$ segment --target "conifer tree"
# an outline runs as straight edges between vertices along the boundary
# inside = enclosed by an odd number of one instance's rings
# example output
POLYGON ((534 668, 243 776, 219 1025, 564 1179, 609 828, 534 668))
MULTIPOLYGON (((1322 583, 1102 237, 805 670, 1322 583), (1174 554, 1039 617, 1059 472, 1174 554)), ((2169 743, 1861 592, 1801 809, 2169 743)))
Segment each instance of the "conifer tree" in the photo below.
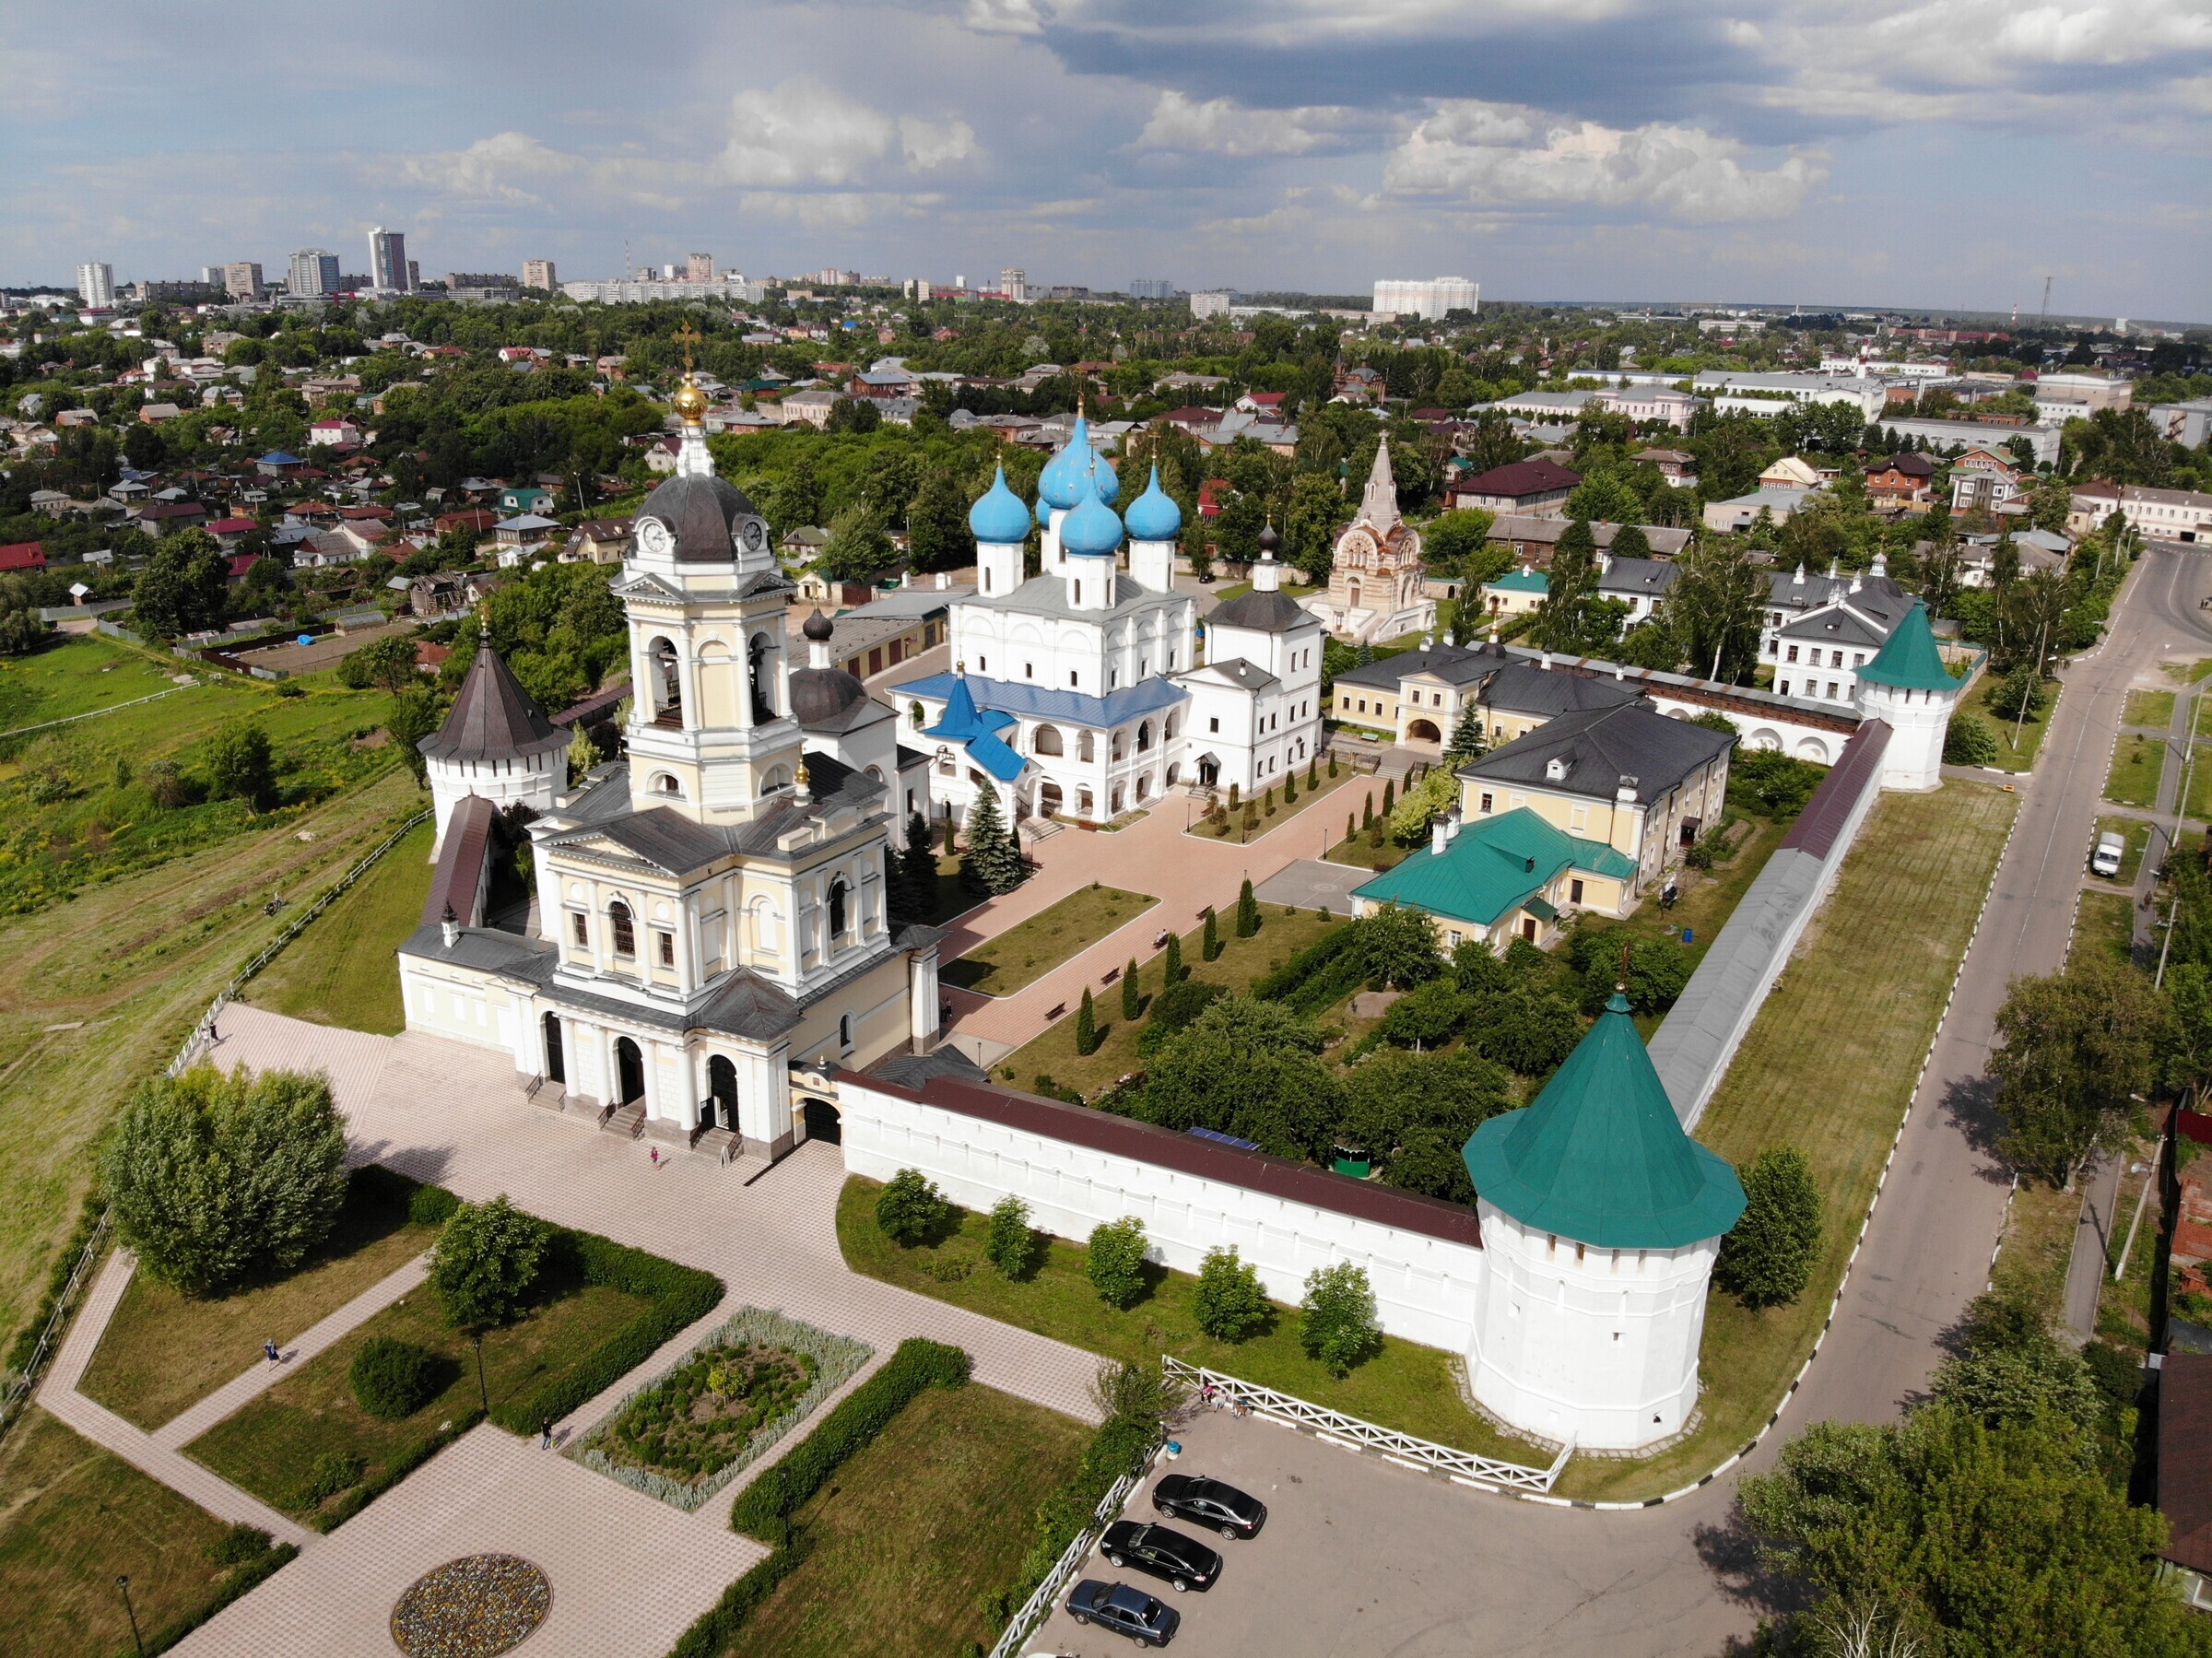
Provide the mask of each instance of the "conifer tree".
POLYGON ((1463 713, 1441 762, 1449 769, 1455 770, 1481 757, 1488 749, 1479 706, 1470 705, 1463 713))
MULTIPOLYGON (((1180 936, 1171 931, 1165 949, 1163 959, 1163 990, 1182 982, 1187 976, 1187 970, 1183 966, 1180 936)), ((1211 914, 1209 910, 1208 918, 1210 927, 1211 914)))
POLYGON ((1124 970, 1122 985, 1122 1007, 1124 1019, 1134 1024, 1142 1013, 1142 1001, 1138 982, 1138 962, 1133 958, 1128 961, 1124 970))
POLYGON ((1395 799, 1394 779, 1386 779, 1381 808, 1381 813, 1383 817, 1387 818, 1394 808, 1395 799))
POLYGON ((1235 926, 1236 935, 1241 938, 1253 936, 1261 927, 1261 917, 1251 880, 1247 877, 1241 884, 1238 903, 1235 926))
POLYGON ((1205 961, 1211 962, 1218 958, 1222 947, 1218 935, 1218 917, 1213 908, 1209 906, 1206 911, 1202 942, 1202 958, 1205 961))
POLYGON ((1364 829, 1372 825, 1374 818, 1374 800, 1371 791, 1366 796, 1360 820, 1360 827, 1364 829))
POLYGON ((906 827, 905 846, 901 860, 906 880, 921 915, 925 919, 935 907, 937 874, 937 857, 928 822, 920 812, 911 814, 906 827))
POLYGON ((971 890, 983 896, 998 896, 1019 885, 1026 876, 1018 846, 1003 822, 995 788, 979 788, 967 815, 968 852, 962 865, 962 879, 971 890))
POLYGON ((1089 989, 1085 987, 1077 1012, 1075 1039, 1077 1054, 1087 1056, 1095 1051, 1100 1044, 1100 1038, 1097 1028, 1093 999, 1089 989))
POLYGON ((1296 774, 1294 770, 1286 775, 1284 785, 1284 802, 1286 805, 1295 803, 1298 797, 1296 774))

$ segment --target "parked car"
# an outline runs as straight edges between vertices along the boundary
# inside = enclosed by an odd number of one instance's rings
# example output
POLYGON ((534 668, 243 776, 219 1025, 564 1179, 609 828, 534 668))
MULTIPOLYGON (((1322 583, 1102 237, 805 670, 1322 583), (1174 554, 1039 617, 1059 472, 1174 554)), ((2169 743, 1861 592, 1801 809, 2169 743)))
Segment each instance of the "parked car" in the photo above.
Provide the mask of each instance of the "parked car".
POLYGON ((2107 832, 2100 836, 2091 859, 2091 867, 2094 874, 2107 877, 2117 876, 2125 855, 2125 841, 2119 833, 2107 832))
POLYGON ((1209 1589, 1218 1578, 1223 1561, 1219 1553, 1194 1537, 1159 1524, 1124 1520, 1108 1526, 1100 1546, 1106 1560, 1116 1569, 1131 1567, 1168 1581, 1177 1592, 1209 1589))
POLYGON ((1070 1615, 1079 1626, 1095 1622, 1106 1629, 1129 1636, 1140 1643, 1164 1648, 1172 1640, 1180 1623, 1180 1614, 1159 1600, 1130 1585, 1087 1580, 1078 1582, 1066 1604, 1070 1615))
POLYGON ((1225 1483, 1202 1476, 1170 1475, 1161 1478, 1155 1487, 1152 1500, 1157 1511, 1171 1516, 1190 1520, 1233 1539, 1247 1540, 1257 1535, 1267 1515, 1265 1506, 1254 1498, 1225 1483))

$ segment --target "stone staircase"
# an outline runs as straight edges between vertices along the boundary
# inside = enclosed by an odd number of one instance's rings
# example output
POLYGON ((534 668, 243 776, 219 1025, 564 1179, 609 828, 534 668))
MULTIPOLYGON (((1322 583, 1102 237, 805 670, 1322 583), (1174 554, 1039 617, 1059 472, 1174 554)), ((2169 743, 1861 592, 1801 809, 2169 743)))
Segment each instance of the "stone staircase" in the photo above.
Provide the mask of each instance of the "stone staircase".
POLYGON ((601 1129, 627 1139, 635 1140, 641 1136, 645 1118, 645 1106, 642 1099, 627 1104, 608 1108, 602 1117, 601 1129))
POLYGON ((711 1158, 717 1163, 728 1163, 738 1155, 742 1147, 741 1136, 726 1127, 715 1126, 699 1130, 691 1140, 689 1148, 692 1153, 711 1158))

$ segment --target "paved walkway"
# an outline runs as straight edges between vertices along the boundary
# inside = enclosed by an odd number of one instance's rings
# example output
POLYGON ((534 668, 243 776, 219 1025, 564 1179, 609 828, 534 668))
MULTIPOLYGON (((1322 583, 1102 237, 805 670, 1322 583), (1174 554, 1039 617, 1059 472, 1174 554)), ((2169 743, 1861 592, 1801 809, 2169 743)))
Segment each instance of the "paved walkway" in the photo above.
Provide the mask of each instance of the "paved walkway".
POLYGON ((136 1264, 129 1252, 118 1250, 107 1260, 38 1392, 39 1402, 60 1421, 225 1522, 260 1526, 276 1541, 306 1546, 315 1535, 257 1499, 224 1480, 77 1391, 99 1341, 124 1292, 136 1264))

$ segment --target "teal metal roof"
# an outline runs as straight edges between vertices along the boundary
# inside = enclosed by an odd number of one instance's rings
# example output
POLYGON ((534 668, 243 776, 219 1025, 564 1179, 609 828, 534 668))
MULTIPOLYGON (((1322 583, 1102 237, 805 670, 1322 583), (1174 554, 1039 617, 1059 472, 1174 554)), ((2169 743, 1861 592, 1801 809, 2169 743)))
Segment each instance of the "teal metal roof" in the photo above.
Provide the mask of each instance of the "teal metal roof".
POLYGON ((1636 874, 1635 863, 1607 845, 1566 834, 1525 806, 1494 817, 1477 818, 1466 824, 1441 853, 1424 848, 1356 889, 1354 896, 1377 903, 1394 903, 1487 927, 1521 907, 1537 914, 1543 889, 1568 867, 1624 880, 1636 874))
POLYGON ((1916 599, 1871 661, 1856 671, 1860 678, 1900 688, 1956 693, 1962 683, 1950 675, 1941 657, 1922 601, 1916 599))
POLYGON ((1724 1234, 1735 1224, 1747 1203, 1739 1180, 1729 1163, 1684 1132, 1635 1027, 1626 998, 1616 993, 1589 1032, 1529 1107, 1484 1122, 1464 1148, 1465 1161, 1479 1196, 1529 1229, 1598 1247, 1672 1249, 1724 1234))
POLYGON ((1531 593, 1547 594, 1548 583, 1546 572, 1524 567, 1511 571, 1484 584, 1485 591, 1531 593))

